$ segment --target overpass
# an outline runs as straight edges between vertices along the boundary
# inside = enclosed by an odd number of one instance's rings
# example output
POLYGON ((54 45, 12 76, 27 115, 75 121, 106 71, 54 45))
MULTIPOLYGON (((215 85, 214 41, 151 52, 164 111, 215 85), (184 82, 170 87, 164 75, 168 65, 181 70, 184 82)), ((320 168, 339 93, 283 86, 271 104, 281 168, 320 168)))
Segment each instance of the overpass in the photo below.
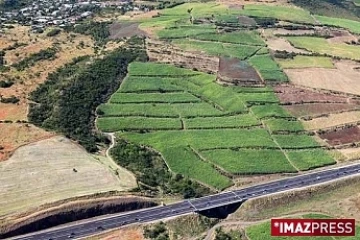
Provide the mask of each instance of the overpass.
POLYGON ((232 191, 228 191, 200 198, 185 200, 165 206, 161 206, 125 213, 109 215, 99 218, 95 218, 71 223, 57 227, 12 238, 18 240, 50 240, 77 239, 99 233, 106 230, 137 223, 143 223, 194 213, 227 206, 234 204, 240 204, 249 199, 299 188, 307 187, 358 174, 360 174, 360 163, 348 166, 334 168, 327 170, 314 172, 294 177, 287 178, 241 189, 232 191))

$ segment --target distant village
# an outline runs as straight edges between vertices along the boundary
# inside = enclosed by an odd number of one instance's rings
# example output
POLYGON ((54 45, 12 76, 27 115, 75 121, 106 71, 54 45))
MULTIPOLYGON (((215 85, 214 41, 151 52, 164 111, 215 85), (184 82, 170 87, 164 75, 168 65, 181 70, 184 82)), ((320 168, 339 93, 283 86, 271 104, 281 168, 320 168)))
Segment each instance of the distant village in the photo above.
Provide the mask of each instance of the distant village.
POLYGON ((0 24, 10 24, 17 23, 23 25, 31 26, 32 32, 42 32, 46 27, 51 26, 65 27, 75 24, 83 19, 92 17, 97 12, 102 9, 107 8, 116 9, 124 13, 130 11, 148 10, 141 7, 134 6, 133 1, 129 0, 106 1, 102 2, 89 0, 38 0, 31 3, 29 6, 16 10, 0 12, 0 24))

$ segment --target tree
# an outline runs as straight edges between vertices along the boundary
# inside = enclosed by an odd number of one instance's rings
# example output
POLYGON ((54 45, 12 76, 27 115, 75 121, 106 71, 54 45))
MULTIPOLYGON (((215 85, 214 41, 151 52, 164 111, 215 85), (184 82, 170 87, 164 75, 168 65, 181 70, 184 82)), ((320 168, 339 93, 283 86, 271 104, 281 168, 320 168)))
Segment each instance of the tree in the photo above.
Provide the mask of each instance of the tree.
POLYGON ((193 8, 189 9, 187 11, 190 16, 190 23, 193 24, 194 20, 194 18, 192 14, 192 12, 193 8))

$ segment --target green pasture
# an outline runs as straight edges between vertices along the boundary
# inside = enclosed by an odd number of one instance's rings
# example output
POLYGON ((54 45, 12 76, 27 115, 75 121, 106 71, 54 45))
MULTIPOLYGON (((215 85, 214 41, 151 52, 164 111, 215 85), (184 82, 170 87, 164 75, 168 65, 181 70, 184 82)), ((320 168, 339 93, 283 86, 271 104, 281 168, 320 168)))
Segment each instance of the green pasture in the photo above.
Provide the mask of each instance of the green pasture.
POLYGON ((281 151, 277 150, 266 150, 240 149, 236 151, 228 149, 218 149, 214 150, 200 152, 205 158, 229 172, 236 174, 259 174, 276 173, 293 172, 297 172, 291 165, 288 161, 285 156, 281 151))
POLYGON ((113 94, 110 100, 110 103, 183 103, 200 102, 201 100, 193 95, 189 93, 185 92, 175 92, 173 93, 117 93, 113 94))
POLYGON ((276 62, 272 59, 270 55, 266 54, 267 55, 256 55, 250 58, 249 60, 250 64, 254 67, 259 71, 262 78, 267 81, 279 81, 284 82, 288 81, 287 77, 282 71, 276 62))
POLYGON ((202 129, 225 128, 238 128, 245 127, 258 126, 262 124, 251 114, 242 114, 240 115, 231 116, 217 117, 201 117, 191 118, 185 119, 185 123, 186 129, 202 129))
POLYGON ((254 54, 258 51, 260 47, 256 46, 240 45, 227 43, 215 42, 202 41, 190 39, 177 39, 173 41, 174 44, 182 49, 186 50, 195 51, 201 51, 213 56, 224 56, 236 58, 242 60, 246 59, 254 54))
POLYGON ((307 37, 303 36, 299 37, 298 36, 294 37, 286 37, 295 47, 305 49, 309 51, 316 52, 322 54, 326 54, 343 58, 348 58, 356 60, 360 60, 360 50, 359 46, 344 44, 346 43, 329 43, 326 39, 317 37, 307 37))
POLYGON ((322 24, 339 27, 347 29, 352 32, 358 34, 360 34, 360 22, 352 20, 340 18, 336 18, 324 16, 320 16, 319 15, 315 16, 317 20, 321 22, 322 24))
POLYGON ((334 68, 334 65, 331 58, 330 57, 310 56, 297 55, 292 59, 276 59, 277 63, 284 69, 303 68, 334 68))
POLYGON ((291 162, 299 169, 303 171, 312 169, 328 165, 335 164, 336 162, 327 152, 321 149, 314 149, 312 150, 288 151, 287 154, 291 162))
POLYGON ((97 127, 105 132, 113 132, 123 130, 156 130, 177 129, 181 129, 181 123, 179 119, 175 118, 159 118, 137 117, 107 117, 105 118, 99 118, 97 121, 97 127))

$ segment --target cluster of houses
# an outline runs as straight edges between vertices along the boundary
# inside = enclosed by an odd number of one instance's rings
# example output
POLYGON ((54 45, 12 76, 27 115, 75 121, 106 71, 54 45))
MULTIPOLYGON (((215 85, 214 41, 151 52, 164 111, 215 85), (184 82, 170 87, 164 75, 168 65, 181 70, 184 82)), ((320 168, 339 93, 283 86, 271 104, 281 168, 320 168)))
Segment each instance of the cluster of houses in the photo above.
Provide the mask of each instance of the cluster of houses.
POLYGON ((18 23, 22 25, 30 25, 33 31, 40 31, 49 26, 54 26, 63 27, 75 24, 77 22, 93 16, 95 12, 102 8, 115 8, 120 9, 125 12, 134 10, 133 1, 131 0, 121 0, 100 2, 95 0, 36 0, 27 6, 18 10, 0 12, 0 23, 18 23))

